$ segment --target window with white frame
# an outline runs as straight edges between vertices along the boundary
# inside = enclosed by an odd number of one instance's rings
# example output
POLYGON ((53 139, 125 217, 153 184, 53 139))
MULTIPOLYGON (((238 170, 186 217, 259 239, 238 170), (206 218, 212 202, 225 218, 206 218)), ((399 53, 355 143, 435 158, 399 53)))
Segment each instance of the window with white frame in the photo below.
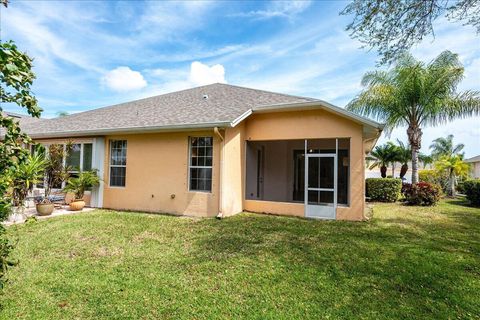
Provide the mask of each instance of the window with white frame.
POLYGON ((109 178, 110 182, 110 186, 115 187, 125 187, 126 176, 127 144, 127 140, 111 140, 110 143, 110 164, 109 162, 110 176, 109 178))
MULTIPOLYGON (((93 143, 74 143, 70 152, 62 161, 69 170, 68 172, 70 177, 77 177, 79 172, 84 171, 88 171, 92 170, 93 162, 93 143)), ((36 154, 37 152, 46 153, 48 154, 49 150, 50 144, 42 144, 42 148, 35 148, 32 144, 31 149, 31 153, 36 154)), ((43 189, 45 181, 41 178, 42 181, 36 184, 35 188, 43 189)), ((64 186, 64 182, 60 185, 54 186, 54 189, 62 189, 64 186)), ((67 145, 63 144, 57 144, 65 149, 67 145)))
POLYGON ((77 176, 79 172, 84 171, 88 171, 92 169, 92 159, 93 143, 76 143, 72 145, 72 148, 69 153, 65 160, 65 165, 69 168, 69 172, 70 176, 77 176))
POLYGON ((212 188, 212 176, 213 154, 213 137, 190 137, 190 142, 189 153, 190 157, 189 162, 189 191, 202 191, 211 192, 212 188))

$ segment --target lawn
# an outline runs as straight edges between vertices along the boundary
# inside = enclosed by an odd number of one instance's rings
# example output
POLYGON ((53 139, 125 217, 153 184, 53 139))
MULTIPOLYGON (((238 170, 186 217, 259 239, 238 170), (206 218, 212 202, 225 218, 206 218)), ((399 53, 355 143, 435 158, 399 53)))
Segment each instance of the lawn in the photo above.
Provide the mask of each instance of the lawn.
POLYGON ((480 311, 480 209, 470 208, 458 200, 449 200, 431 208, 406 207, 399 204, 373 204, 373 219, 367 222, 316 221, 263 215, 243 214, 222 220, 185 218, 98 210, 91 213, 60 217, 27 225, 9 228, 10 235, 19 241, 14 254, 21 263, 9 273, 10 281, 3 292, 1 319, 61 319, 84 318, 179 319, 245 318, 254 319, 348 319, 434 319, 479 318, 480 311))

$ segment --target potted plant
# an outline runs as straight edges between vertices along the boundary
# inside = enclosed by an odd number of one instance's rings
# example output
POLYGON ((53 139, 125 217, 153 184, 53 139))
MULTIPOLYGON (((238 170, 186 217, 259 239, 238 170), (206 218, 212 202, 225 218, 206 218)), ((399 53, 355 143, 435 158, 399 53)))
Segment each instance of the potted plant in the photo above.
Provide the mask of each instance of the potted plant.
POLYGON ((20 164, 14 172, 12 182, 12 196, 14 209, 13 212, 13 218, 14 222, 18 218, 22 219, 26 218, 24 213, 25 205, 25 200, 28 194, 33 189, 33 185, 41 181, 45 167, 46 162, 43 155, 38 154, 36 155, 30 155, 25 162, 20 164))
POLYGON ((54 205, 50 199, 51 193, 53 189, 59 189, 62 187, 62 183, 68 178, 68 168, 65 167, 64 163, 64 159, 71 149, 73 144, 67 143, 66 147, 62 144, 53 144, 48 147, 48 155, 46 155, 46 161, 44 175, 45 173, 45 195, 37 200, 36 207, 38 215, 50 215, 54 209, 54 205))
POLYGON ((96 171, 85 171, 79 173, 78 177, 72 177, 68 179, 64 192, 70 192, 74 194, 74 199, 69 205, 69 209, 73 211, 79 211, 83 209, 85 205, 84 196, 85 191, 99 185, 100 181, 96 171))

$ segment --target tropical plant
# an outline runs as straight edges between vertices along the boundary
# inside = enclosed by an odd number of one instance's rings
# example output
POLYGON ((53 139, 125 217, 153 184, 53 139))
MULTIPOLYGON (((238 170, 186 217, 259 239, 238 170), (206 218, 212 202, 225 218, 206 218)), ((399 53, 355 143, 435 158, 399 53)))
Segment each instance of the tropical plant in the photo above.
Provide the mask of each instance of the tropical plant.
POLYGON ((420 152, 418 155, 418 159, 421 164, 423 169, 426 169, 427 165, 433 164, 434 160, 432 156, 431 155, 427 155, 423 153, 420 152))
POLYGON ((480 91, 467 91, 456 94, 456 89, 463 77, 464 69, 457 56, 449 51, 443 51, 438 57, 428 64, 415 60, 410 54, 402 56, 390 71, 376 71, 365 74, 362 80, 362 85, 366 88, 348 104, 347 109, 360 114, 373 117, 377 120, 385 123, 387 133, 398 126, 407 126, 408 141, 412 151, 412 183, 418 183, 418 154, 421 147, 422 137, 422 128, 426 126, 434 126, 454 119, 467 117, 480 114, 480 91))
MULTIPOLYGON (((22 108, 26 109, 27 113, 33 117, 40 117, 42 109, 37 105, 37 101, 31 89, 35 75, 32 70, 33 66, 33 60, 27 54, 20 51, 13 41, 6 41, 3 38, 0 42, 0 128, 5 129, 0 140, 0 222, 4 220, 10 215, 12 200, 12 192, 10 192, 14 178, 14 174, 20 164, 26 161, 29 153, 23 146, 32 142, 28 135, 21 131, 18 121, 3 113, 2 105, 15 104, 22 108)), ((13 248, 13 246, 5 236, 6 232, 4 226, 0 223, 0 290, 6 281, 6 270, 14 264, 8 257, 13 248)), ((0 5, 7 7, 8 0, 0 0, 0 5)))
POLYGON ((429 148, 432 150, 431 154, 433 158, 437 160, 444 156, 450 157, 457 154, 463 157, 465 153, 461 153, 465 145, 460 143, 454 146, 453 141, 454 136, 450 134, 445 138, 441 137, 434 140, 433 141, 429 148))
POLYGON ((379 166, 382 178, 386 178, 387 168, 394 160, 395 156, 395 151, 396 151, 395 147, 388 143, 383 145, 377 146, 371 151, 369 156, 367 156, 367 161, 373 161, 369 168, 371 170, 379 166))
POLYGON ((64 165, 64 160, 68 155, 72 148, 72 144, 73 143, 69 142, 65 145, 61 144, 55 144, 49 145, 48 150, 48 154, 46 155, 45 174, 45 196, 42 202, 45 203, 49 203, 49 196, 51 195, 52 189, 56 188, 60 188, 63 182, 68 179, 69 173, 69 168, 64 165))
POLYGON ((32 190, 34 184, 40 182, 43 177, 43 173, 45 169, 46 161, 42 154, 35 155, 30 155, 27 159, 27 161, 20 164, 14 174, 13 181, 13 186, 12 190, 13 198, 13 205, 19 207, 23 207, 25 199, 28 194, 28 192, 32 190))
MULTIPOLYGON (((394 159, 393 163, 397 162, 401 164, 402 165, 400 171, 400 178, 403 179, 405 175, 408 170, 408 164, 411 160, 411 149, 407 146, 401 140, 397 139, 397 144, 392 143, 394 142, 389 142, 394 148, 394 159)), ((392 175, 394 178, 394 173, 392 169, 392 175)))
POLYGON ((79 173, 78 177, 72 177, 67 180, 66 188, 65 186, 64 191, 66 192, 70 192, 74 193, 75 200, 82 200, 84 196, 85 191, 90 189, 93 187, 98 186, 100 182, 100 178, 98 176, 96 171, 85 171, 79 173))
POLYGON ((470 166, 466 163, 465 163, 460 155, 453 155, 451 156, 443 156, 435 163, 435 167, 437 171, 442 172, 446 172, 448 175, 448 183, 447 194, 450 196, 455 196, 455 187, 457 183, 457 177, 467 177, 470 171, 470 166))

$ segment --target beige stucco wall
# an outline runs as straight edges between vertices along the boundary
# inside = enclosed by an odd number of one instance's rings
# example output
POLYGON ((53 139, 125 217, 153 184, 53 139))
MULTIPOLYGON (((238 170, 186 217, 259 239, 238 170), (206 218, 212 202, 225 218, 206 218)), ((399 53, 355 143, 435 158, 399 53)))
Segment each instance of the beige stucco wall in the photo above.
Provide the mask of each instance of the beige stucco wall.
POLYGON ((242 123, 233 128, 226 129, 222 155, 223 161, 222 175, 221 206, 221 213, 225 216, 229 216, 243 211, 245 164, 245 140, 244 136, 245 130, 245 124, 242 123))
POLYGON ((106 208, 134 210, 195 216, 214 216, 218 214, 219 194, 219 182, 220 140, 213 131, 193 132, 140 134, 107 136, 105 149, 105 173, 104 177, 105 183, 103 205, 106 208), (210 136, 214 137, 213 156, 212 192, 189 192, 188 187, 188 162, 189 136, 210 136), (127 154, 126 187, 109 187, 109 140, 127 140, 127 154))
MULTIPOLYGON (((350 138, 350 181, 349 206, 338 206, 337 211, 337 219, 350 220, 364 220, 364 154, 363 129, 361 125, 323 110, 311 110, 300 112, 285 112, 254 114, 245 121, 244 135, 246 140, 280 140, 303 139, 334 138, 350 138)), ((290 210, 292 215, 303 215, 303 204, 282 203, 276 202, 244 200, 242 205, 246 211, 287 214, 290 210)))

